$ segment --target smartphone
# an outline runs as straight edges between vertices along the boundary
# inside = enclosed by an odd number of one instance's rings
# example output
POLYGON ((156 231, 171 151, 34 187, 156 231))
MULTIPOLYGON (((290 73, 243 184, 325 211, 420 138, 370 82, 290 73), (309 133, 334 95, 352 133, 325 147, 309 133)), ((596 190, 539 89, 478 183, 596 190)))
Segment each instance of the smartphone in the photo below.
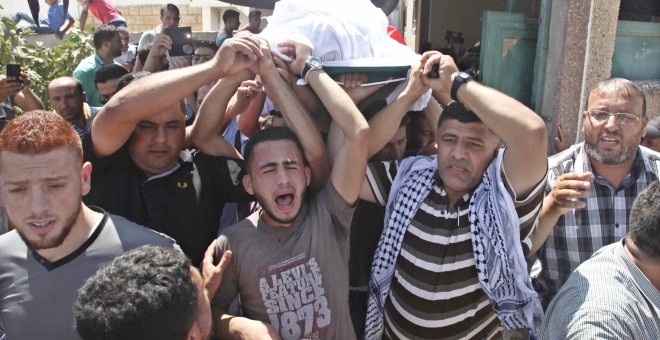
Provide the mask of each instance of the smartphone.
POLYGON ((20 79, 20 72, 21 66, 18 64, 7 64, 6 67, 6 73, 7 77, 13 77, 16 79, 12 81, 22 82, 20 79))
POLYGON ((194 51, 193 46, 193 39, 191 27, 169 27, 164 30, 164 34, 167 34, 172 40, 172 47, 169 52, 169 56, 183 56, 192 55, 194 51))

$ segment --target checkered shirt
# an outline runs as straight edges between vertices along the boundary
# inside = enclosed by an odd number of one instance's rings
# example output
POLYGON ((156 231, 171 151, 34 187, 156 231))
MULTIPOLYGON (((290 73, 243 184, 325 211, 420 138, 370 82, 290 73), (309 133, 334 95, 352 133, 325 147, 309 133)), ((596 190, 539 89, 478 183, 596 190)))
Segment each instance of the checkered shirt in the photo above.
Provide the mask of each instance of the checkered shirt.
POLYGON ((549 158, 549 172, 547 178, 546 192, 550 192, 555 181, 560 175, 571 172, 580 173, 588 171, 594 173, 594 179, 588 191, 590 196, 586 200, 586 208, 571 210, 560 218, 538 253, 538 258, 542 266, 541 272, 534 280, 534 285, 545 308, 570 275, 580 264, 588 259, 601 247, 614 243, 624 237, 628 230, 629 215, 634 199, 652 182, 659 179, 660 154, 644 147, 639 147, 631 171, 618 188, 614 188, 603 178, 594 172, 582 144, 574 145, 562 152, 549 158))

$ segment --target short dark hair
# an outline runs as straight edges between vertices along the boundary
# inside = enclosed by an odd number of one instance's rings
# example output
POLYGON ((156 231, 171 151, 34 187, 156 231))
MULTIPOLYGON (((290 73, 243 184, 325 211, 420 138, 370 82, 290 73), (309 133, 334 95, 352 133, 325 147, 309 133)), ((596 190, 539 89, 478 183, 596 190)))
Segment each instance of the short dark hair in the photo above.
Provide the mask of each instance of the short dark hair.
MULTIPOLYGON (((461 123, 484 123, 473 111, 463 104, 459 102, 452 102, 444 108, 438 121, 436 131, 440 129, 445 122, 450 119, 454 119, 461 123)), ((500 138, 491 130, 494 140, 494 144, 497 145, 500 143, 500 138)))
POLYGON ((250 171, 250 164, 252 160, 252 156, 255 146, 262 142, 284 140, 289 140, 293 142, 303 158, 303 165, 308 167, 308 162, 305 156, 304 150, 302 145, 296 134, 286 127, 271 127, 269 128, 263 129, 258 132, 249 140, 244 149, 244 155, 248 174, 250 171))
POLYGON ((176 5, 169 3, 168 4, 162 5, 160 9, 160 16, 163 16, 166 10, 168 10, 173 11, 177 13, 177 15, 180 15, 180 11, 178 7, 176 5))
POLYGON ((145 71, 139 71, 137 72, 129 73, 121 77, 117 85, 117 92, 119 91, 128 85, 135 80, 145 77, 151 74, 151 72, 145 71))
POLYGON ((481 119, 473 112, 467 108, 464 104, 457 102, 452 102, 444 108, 438 121, 437 130, 443 125, 446 120, 452 119, 456 120, 462 123, 482 123, 481 119))
POLYGON ((222 17, 223 21, 224 22, 225 22, 231 18, 238 18, 240 13, 234 10, 229 9, 224 12, 222 17))
POLYGON ((129 73, 124 67, 116 64, 105 64, 96 72, 94 81, 95 85, 99 83, 104 83, 110 80, 117 79, 129 73))
POLYGON ((207 48, 212 49, 213 52, 216 53, 218 49, 218 46, 214 43, 216 42, 205 40, 194 40, 193 44, 194 42, 195 49, 202 47, 206 47, 207 48))
POLYGON ((93 40, 94 46, 96 50, 100 49, 104 43, 110 41, 120 34, 115 26, 109 25, 103 25, 99 27, 96 30, 93 35, 93 40))
POLYGON ((644 260, 650 260, 654 262, 660 262, 660 211, 657 207, 658 202, 660 202, 660 182, 654 180, 645 190, 640 193, 634 201, 630 214, 629 227, 629 231, 625 238, 625 244, 635 256, 644 260))
POLYGON ((596 95, 600 96, 613 94, 626 99, 630 99, 636 97, 641 97, 642 101, 642 116, 646 115, 646 96, 640 87, 630 80, 622 78, 611 78, 599 82, 594 85, 589 93, 588 100, 592 95, 596 95))
POLYGON ((249 12, 248 18, 250 19, 254 17, 261 17, 261 11, 257 10, 253 10, 249 12))
POLYGON ((198 301, 197 288, 191 277, 191 262, 180 250, 151 245, 145 245, 127 252, 117 258, 91 276, 79 290, 74 310, 77 331, 83 339, 103 340, 108 339, 183 339, 191 328, 197 316, 198 301))

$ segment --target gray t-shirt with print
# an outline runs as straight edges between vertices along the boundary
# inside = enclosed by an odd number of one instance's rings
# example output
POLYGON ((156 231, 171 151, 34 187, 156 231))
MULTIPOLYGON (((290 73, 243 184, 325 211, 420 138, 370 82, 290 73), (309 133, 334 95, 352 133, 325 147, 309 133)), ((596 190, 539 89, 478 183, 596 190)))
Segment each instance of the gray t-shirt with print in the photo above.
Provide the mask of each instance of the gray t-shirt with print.
POLYGON ((309 204, 304 204, 301 211, 302 219, 288 228, 279 228, 268 225, 260 218, 260 211, 225 230, 218 240, 218 255, 229 249, 233 252, 232 260, 224 273, 222 284, 213 302, 213 306, 226 310, 234 298, 239 294, 243 316, 271 324, 283 339, 354 339, 355 335, 352 327, 348 306, 348 276, 349 230, 354 208, 341 197, 329 180, 324 189, 312 198, 309 204))

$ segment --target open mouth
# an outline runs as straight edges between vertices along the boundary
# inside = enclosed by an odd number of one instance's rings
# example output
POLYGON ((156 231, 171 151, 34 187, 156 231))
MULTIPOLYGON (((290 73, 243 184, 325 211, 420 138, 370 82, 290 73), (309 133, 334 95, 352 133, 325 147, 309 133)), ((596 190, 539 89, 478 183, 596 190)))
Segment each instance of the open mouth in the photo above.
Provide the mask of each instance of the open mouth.
POLYGON ((454 164, 450 164, 447 168, 453 171, 460 172, 465 172, 468 170, 464 167, 462 167, 458 165, 454 164))
POLYGON ((29 227, 33 230, 38 233, 43 233, 47 231, 54 225, 55 221, 56 220, 46 220, 48 221, 34 222, 28 223, 29 227))
POLYGON ((294 198, 293 194, 288 193, 275 197, 275 201, 279 207, 283 208, 287 208, 291 206, 292 206, 294 198))
POLYGON ((615 146, 619 144, 619 143, 618 139, 607 137, 602 137, 600 140, 604 145, 609 146, 615 146))

